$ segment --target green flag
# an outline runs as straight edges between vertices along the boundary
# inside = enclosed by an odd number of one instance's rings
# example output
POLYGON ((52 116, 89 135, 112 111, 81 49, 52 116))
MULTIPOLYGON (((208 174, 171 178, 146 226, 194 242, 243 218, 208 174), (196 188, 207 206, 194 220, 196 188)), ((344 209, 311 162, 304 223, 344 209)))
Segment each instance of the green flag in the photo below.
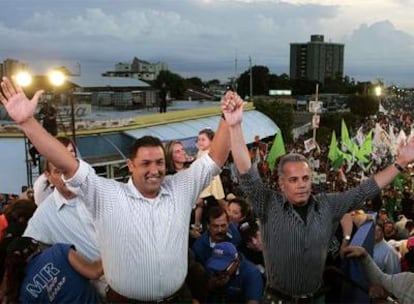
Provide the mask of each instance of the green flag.
POLYGON ((286 152, 282 134, 280 130, 279 131, 274 140, 273 144, 269 153, 267 157, 267 161, 271 170, 273 170, 274 169, 277 158, 286 154, 286 152))
POLYGON ((341 166, 344 160, 344 154, 338 147, 335 131, 332 131, 331 143, 329 148, 328 159, 330 159, 331 160, 333 169, 336 170, 341 166))
POLYGON ((366 136, 357 153, 356 156, 359 161, 365 164, 369 162, 368 156, 369 156, 372 151, 372 129, 367 136, 366 136))
POLYGON ((354 145, 351 139, 350 140, 348 129, 345 123, 344 119, 342 119, 341 126, 341 144, 342 148, 341 150, 345 152, 345 151, 349 151, 351 152, 353 151, 353 147, 354 145))

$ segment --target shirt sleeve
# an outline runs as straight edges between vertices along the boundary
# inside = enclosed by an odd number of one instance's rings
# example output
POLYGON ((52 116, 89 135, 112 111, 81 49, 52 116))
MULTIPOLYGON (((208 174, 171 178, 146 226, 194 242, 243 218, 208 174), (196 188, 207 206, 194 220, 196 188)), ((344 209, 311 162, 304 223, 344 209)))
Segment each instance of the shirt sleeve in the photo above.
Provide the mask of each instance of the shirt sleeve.
POLYGON ((378 284, 384 287, 388 291, 394 295, 403 303, 414 303, 414 273, 408 272, 404 272, 392 275, 389 275, 382 272, 371 257, 369 255, 361 261, 364 268, 366 272, 369 282, 373 284, 378 284))
POLYGON ((340 220, 344 214, 352 210, 361 209, 364 205, 367 200, 372 198, 380 194, 381 190, 373 177, 371 177, 357 186, 345 192, 341 193, 338 192, 334 193, 324 193, 316 195, 315 197, 329 203, 329 207, 333 215, 335 220, 340 220))
POLYGON ((244 290, 244 294, 246 302, 252 300, 254 300, 260 302, 263 300, 264 288, 263 279, 262 275, 257 268, 252 268, 249 272, 245 279, 243 283, 242 289, 244 290))
POLYGON ((252 165, 248 172, 240 176, 240 184, 243 191, 248 195, 253 207, 255 213, 263 223, 264 219, 268 213, 268 202, 272 202, 272 201, 277 199, 277 193, 274 191, 265 187, 264 183, 263 183, 256 166, 252 165))
POLYGON ((48 214, 47 210, 45 210, 47 205, 43 204, 39 206, 33 215, 30 219, 26 228, 23 234, 24 237, 30 237, 38 241, 49 245, 54 243, 50 237, 51 234, 49 230, 49 226, 44 224, 47 220, 48 214))

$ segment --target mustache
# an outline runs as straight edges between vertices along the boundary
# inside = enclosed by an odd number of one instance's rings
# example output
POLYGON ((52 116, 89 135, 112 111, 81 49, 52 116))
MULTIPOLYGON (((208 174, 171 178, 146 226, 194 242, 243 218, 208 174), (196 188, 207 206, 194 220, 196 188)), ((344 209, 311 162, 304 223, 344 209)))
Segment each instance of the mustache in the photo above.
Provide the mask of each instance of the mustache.
POLYGON ((227 236, 227 232, 222 233, 220 232, 218 233, 216 233, 215 236, 219 236, 225 238, 227 236))

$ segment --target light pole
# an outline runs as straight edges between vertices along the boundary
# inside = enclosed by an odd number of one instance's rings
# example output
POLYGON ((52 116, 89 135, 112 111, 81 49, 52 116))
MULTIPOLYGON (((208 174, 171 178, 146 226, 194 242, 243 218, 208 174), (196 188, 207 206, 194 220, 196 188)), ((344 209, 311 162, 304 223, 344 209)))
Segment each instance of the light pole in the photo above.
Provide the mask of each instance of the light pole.
MULTIPOLYGON (((49 80, 55 88, 63 85, 64 84, 66 80, 66 76, 65 75, 62 71, 58 70, 53 70, 53 71, 49 73, 49 80)), ((70 107, 71 109, 71 119, 72 139, 73 142, 76 146, 76 138, 75 117, 75 112, 73 100, 72 96, 69 96, 70 107)))
MULTIPOLYGON (((24 136, 25 148, 26 170, 26 176, 27 186, 32 187, 33 183, 33 172, 31 163, 28 159, 28 155, 30 155, 32 164, 36 166, 39 162, 39 156, 38 152, 36 148, 30 144, 30 142, 23 132, 24 136)), ((32 82, 32 77, 30 73, 26 71, 21 71, 16 74, 13 79, 19 86, 24 88, 29 86, 32 82)), ((39 172, 40 170, 40 164, 39 166, 39 172)))

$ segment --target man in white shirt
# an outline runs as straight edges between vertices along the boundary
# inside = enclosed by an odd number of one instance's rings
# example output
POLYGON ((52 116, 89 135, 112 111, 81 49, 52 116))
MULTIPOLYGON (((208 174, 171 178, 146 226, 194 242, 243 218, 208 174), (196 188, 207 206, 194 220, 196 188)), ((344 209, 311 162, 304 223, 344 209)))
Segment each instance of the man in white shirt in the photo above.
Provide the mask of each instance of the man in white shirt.
MULTIPOLYGON (((131 148, 127 164, 132 177, 127 184, 99 177, 89 165, 82 161, 75 160, 65 148, 39 124, 34 117, 35 110, 42 91, 37 91, 32 100, 28 100, 20 86, 13 86, 5 76, 1 84, 3 94, 0 94, 0 100, 10 115, 43 156, 54 164, 63 174, 72 190, 84 201, 94 220, 106 279, 119 301, 179 301, 176 296, 184 282, 187 271, 187 261, 189 226, 191 211, 200 193, 219 172, 229 153, 228 130, 225 121, 221 120, 209 153, 196 161, 187 169, 166 178, 165 155, 163 146, 159 139, 149 136, 137 140, 131 148)), ((232 98, 233 92, 227 92, 225 98, 232 98)))
POLYGON ((100 254, 95 231, 91 215, 85 206, 75 194, 67 188, 61 177, 62 172, 56 168, 53 164, 46 160, 46 170, 45 175, 48 179, 50 183, 54 185, 54 190, 36 210, 29 222, 23 236, 30 237, 50 246, 57 243, 66 243, 76 245, 76 250, 91 262, 100 258, 100 254))

